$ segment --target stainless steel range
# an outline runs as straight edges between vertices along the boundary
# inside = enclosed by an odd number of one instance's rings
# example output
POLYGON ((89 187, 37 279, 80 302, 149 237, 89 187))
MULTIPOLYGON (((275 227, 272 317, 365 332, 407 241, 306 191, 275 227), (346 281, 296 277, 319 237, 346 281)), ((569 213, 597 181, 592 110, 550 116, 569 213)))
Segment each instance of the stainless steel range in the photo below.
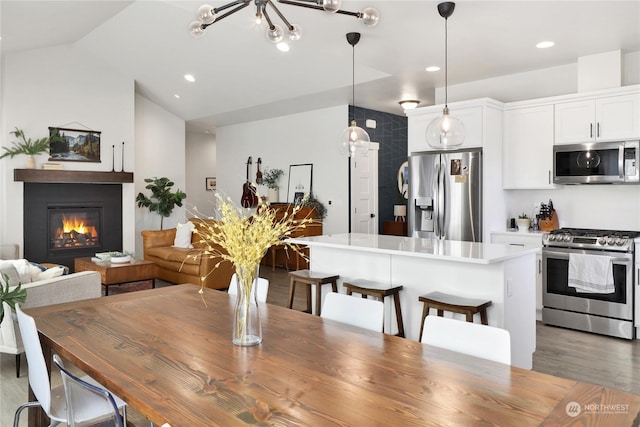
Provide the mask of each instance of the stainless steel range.
POLYGON ((634 256, 634 239, 640 240, 640 232, 566 228, 543 234, 542 258, 543 262, 543 300, 542 321, 547 324, 630 339, 634 339, 634 256), (582 287, 576 277, 590 273, 588 285, 593 287, 582 287))

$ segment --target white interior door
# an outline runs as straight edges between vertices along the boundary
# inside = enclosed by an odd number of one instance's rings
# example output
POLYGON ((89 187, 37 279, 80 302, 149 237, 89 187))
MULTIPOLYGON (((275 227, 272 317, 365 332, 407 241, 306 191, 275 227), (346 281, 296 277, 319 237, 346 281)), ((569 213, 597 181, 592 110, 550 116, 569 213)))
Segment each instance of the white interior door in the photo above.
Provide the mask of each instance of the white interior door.
POLYGON ((378 157, 379 143, 371 142, 367 157, 351 157, 351 233, 378 234, 378 157))

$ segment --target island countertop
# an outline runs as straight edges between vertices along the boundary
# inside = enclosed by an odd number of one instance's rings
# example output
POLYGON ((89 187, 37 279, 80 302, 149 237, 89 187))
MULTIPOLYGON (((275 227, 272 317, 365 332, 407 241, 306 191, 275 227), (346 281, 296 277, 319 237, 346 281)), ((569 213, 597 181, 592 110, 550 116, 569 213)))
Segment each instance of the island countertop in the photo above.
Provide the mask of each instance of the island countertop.
POLYGON ((499 244, 430 239, 384 235, 349 233, 295 238, 290 242, 312 246, 338 248, 342 249, 403 256, 434 259, 467 263, 484 264, 490 264, 538 252, 540 248, 532 247, 522 247, 499 244))

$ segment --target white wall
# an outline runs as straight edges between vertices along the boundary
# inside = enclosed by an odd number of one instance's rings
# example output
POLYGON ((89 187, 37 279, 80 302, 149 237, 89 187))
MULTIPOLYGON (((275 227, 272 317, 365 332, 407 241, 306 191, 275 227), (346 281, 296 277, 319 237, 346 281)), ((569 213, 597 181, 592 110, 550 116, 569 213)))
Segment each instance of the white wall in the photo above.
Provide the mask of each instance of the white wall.
MULTIPOLYGON (((216 134, 218 163, 217 168, 218 189, 226 194, 239 205, 245 176, 247 157, 252 156, 254 163, 250 180, 255 181, 255 161, 260 157, 263 162, 263 167, 280 168, 287 174, 281 179, 280 202, 286 202, 289 165, 294 164, 313 163, 312 190, 318 200, 322 201, 329 210, 323 224, 324 234, 348 232, 348 175, 349 159, 338 154, 337 141, 342 131, 347 125, 348 105, 341 106, 218 128, 216 134)), ((266 194, 267 188, 261 185, 258 192, 266 194)))
MULTIPOLYGON (((26 136, 36 139, 47 136, 49 126, 88 129, 101 131, 101 163, 63 162, 65 169, 80 170, 111 171, 112 167, 112 145, 116 145, 115 160, 115 170, 120 170, 122 141, 125 141, 125 171, 133 171, 135 163, 134 140, 134 82, 102 63, 100 59, 70 46, 59 46, 41 49, 6 55, 2 65, 2 126, 0 134, 3 146, 10 146, 14 138, 8 133, 16 127, 25 131, 26 136)), ((23 249, 23 182, 13 182, 13 169, 25 167, 26 156, 0 159, 0 183, 2 187, 2 205, 0 209, 0 243, 18 243, 23 249)), ((123 241, 124 249, 132 248, 134 236, 134 206, 130 201, 134 196, 134 184, 123 184, 123 241)), ((41 154, 36 160, 38 167, 49 158, 46 154, 41 154)))
POLYGON ((206 190, 205 181, 207 177, 216 177, 217 164, 216 149, 216 139, 215 135, 210 134, 187 132, 186 137, 186 192, 188 196, 186 207, 188 216, 192 213, 196 213, 200 217, 213 216, 215 212, 215 201, 214 192, 206 190))
MULTIPOLYGON (((136 151, 137 157, 142 160, 137 163, 134 179, 135 183, 135 194, 142 192, 149 197, 150 191, 144 188, 147 184, 143 180, 147 178, 166 177, 175 183, 171 191, 181 190, 185 192, 186 179, 185 174, 185 121, 163 109, 143 96, 136 94, 135 99, 135 119, 136 151)), ((147 229, 160 229, 160 216, 156 213, 150 213, 148 208, 138 208, 134 203, 136 213, 135 236, 136 242, 135 251, 138 256, 142 256, 143 252, 140 231, 147 229)), ((185 206, 189 201, 189 193, 182 207, 176 207, 170 217, 163 220, 163 229, 175 227, 179 221, 185 222, 185 206)))
MULTIPOLYGON (((547 202, 551 199, 558 213, 560 226, 565 227, 640 230, 640 185, 586 185, 566 186, 558 185, 554 190, 505 190, 505 199, 509 217, 513 217, 522 212, 532 215, 534 203, 547 202)), ((511 102, 574 93, 578 91, 578 62, 568 65, 449 86, 448 91, 449 102, 485 97, 489 97, 505 102, 511 102)), ((640 51, 623 54, 622 79, 623 86, 640 83, 640 51)), ((436 91, 436 103, 444 103, 444 89, 439 87, 436 91)))

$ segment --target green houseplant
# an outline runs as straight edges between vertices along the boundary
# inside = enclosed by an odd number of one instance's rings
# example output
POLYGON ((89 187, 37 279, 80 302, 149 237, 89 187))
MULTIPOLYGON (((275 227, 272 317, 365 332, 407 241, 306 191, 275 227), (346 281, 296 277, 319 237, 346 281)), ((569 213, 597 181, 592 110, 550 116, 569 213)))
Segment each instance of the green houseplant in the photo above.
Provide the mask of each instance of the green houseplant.
POLYGON ((153 179, 149 178, 144 180, 147 184, 145 188, 151 191, 150 197, 146 196, 141 192, 136 196, 137 207, 144 207, 148 208, 150 212, 157 212, 161 217, 161 231, 163 228, 163 219, 170 216, 175 206, 182 206, 182 201, 186 198, 186 194, 179 189, 172 193, 172 188, 175 183, 165 177, 159 178, 154 177, 153 179))
POLYGON ((327 214, 327 209, 324 204, 315 197, 313 193, 310 193, 308 196, 304 198, 301 204, 303 206, 311 207, 315 210, 315 214, 317 219, 322 219, 326 218, 327 214))
POLYGON ((19 283, 14 289, 10 289, 9 282, 9 278, 7 274, 3 273, 1 275, 2 279, 2 283, 0 283, 0 322, 4 316, 4 307, 2 303, 5 302, 13 309, 15 309, 15 303, 24 303, 26 299, 27 294, 26 289, 21 288, 21 283, 19 283))
POLYGON ((2 147, 5 151, 0 157, 0 159, 8 156, 12 158, 17 155, 24 154, 30 157, 27 164, 28 168, 35 168, 35 163, 33 156, 49 150, 50 137, 41 138, 33 141, 31 138, 26 138, 24 132, 16 127, 15 130, 10 132, 12 134, 20 140, 16 142, 12 142, 13 147, 2 147))
POLYGON ((266 168, 263 177, 263 184, 269 189, 268 194, 268 198, 271 203, 275 203, 278 202, 279 196, 279 182, 280 178, 284 175, 284 171, 282 169, 272 168, 266 168))

